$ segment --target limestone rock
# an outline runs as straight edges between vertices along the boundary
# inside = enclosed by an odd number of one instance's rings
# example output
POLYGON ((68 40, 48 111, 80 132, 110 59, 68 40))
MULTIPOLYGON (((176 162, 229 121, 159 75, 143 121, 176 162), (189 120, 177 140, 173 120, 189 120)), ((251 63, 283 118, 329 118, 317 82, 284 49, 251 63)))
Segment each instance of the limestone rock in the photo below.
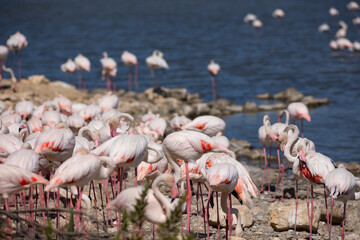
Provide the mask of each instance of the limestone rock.
POLYGON ((53 81, 55 82, 51 82, 50 85, 53 87, 60 87, 70 89, 76 89, 75 86, 74 86, 62 81, 53 81))
POLYGON ((277 100, 282 100, 288 102, 292 102, 299 101, 303 98, 303 94, 299 92, 299 91, 294 88, 289 88, 285 90, 278 93, 274 95, 274 99, 277 100))
MULTIPOLYGON (((285 231, 294 228, 295 220, 295 201, 287 201, 283 202, 277 202, 273 203, 270 207, 271 213, 270 212, 271 217, 270 224, 272 228, 276 231, 285 231)), ((309 225, 307 209, 306 201, 299 200, 297 216, 297 229, 301 230, 300 229, 308 231, 309 229, 309 225)), ((321 211, 320 206, 323 204, 319 201, 314 201, 314 209, 313 228, 313 232, 317 231, 319 224, 320 217, 321 211)))
POLYGON ((272 99, 272 97, 270 93, 262 93, 264 94, 260 94, 256 95, 256 98, 259 99, 264 100, 268 100, 272 99))
POLYGON ((261 111, 269 111, 276 110, 285 109, 286 107, 287 106, 283 103, 277 103, 275 104, 263 104, 258 106, 258 109, 261 111))
MULTIPOLYGON (((254 222, 254 218, 252 213, 249 208, 245 205, 234 205, 231 207, 236 208, 240 211, 242 228, 247 228, 252 226, 254 222)), ((217 227, 217 214, 216 207, 208 209, 210 210, 209 214, 210 216, 209 221, 211 226, 216 227, 217 227)), ((226 215, 220 208, 219 211, 219 218, 221 227, 225 228, 226 226, 226 215)), ((235 229, 237 221, 237 218, 234 213, 232 216, 233 216, 232 228, 235 229)), ((219 197, 219 201, 220 203, 220 199, 219 197)))
POLYGON ((316 98, 312 96, 306 96, 301 100, 307 107, 312 108, 322 105, 326 105, 330 103, 331 102, 327 99, 329 98, 316 98))
POLYGON ((48 78, 45 77, 45 75, 33 75, 28 77, 30 83, 33 84, 49 84, 49 82, 50 82, 48 78))
POLYGON ((254 112, 258 111, 258 108, 256 103, 254 102, 247 102, 243 104, 243 111, 246 112, 254 112))
POLYGON ((243 106, 235 105, 230 105, 232 106, 227 106, 224 108, 232 113, 239 113, 243 112, 243 106))
POLYGON ((193 106, 196 110, 196 114, 199 115, 205 115, 210 113, 210 109, 206 103, 197 103, 199 104, 194 104, 193 106))
POLYGON ((166 88, 162 88, 162 90, 166 92, 169 98, 170 97, 175 98, 179 100, 184 101, 187 99, 188 92, 186 88, 176 88, 172 89, 166 88))

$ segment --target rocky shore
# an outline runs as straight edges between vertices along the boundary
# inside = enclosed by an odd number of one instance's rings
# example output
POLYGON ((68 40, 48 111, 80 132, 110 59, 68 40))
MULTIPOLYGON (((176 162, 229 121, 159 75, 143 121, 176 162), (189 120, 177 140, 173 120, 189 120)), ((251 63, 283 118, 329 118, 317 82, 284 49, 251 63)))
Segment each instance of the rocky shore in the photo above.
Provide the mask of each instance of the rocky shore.
MULTIPOLYGON (((221 99, 207 103, 202 100, 199 94, 192 94, 183 88, 175 89, 159 88, 155 89, 151 88, 139 93, 120 90, 116 92, 120 100, 118 110, 133 115, 137 121, 149 111, 159 114, 169 121, 175 114, 184 115, 190 118, 195 118, 196 116, 209 114, 219 116, 223 116, 245 112, 272 111, 284 109, 290 101, 302 101, 310 108, 331 103, 327 98, 318 99, 311 96, 305 96, 292 87, 272 96, 268 92, 256 97, 262 100, 277 100, 275 104, 257 104, 253 102, 247 102, 242 105, 238 105, 225 99, 221 99)), ((295 180, 289 168, 285 173, 284 188, 284 201, 269 202, 273 196, 274 186, 272 185, 269 193, 267 190, 247 205, 241 205, 237 199, 233 199, 234 205, 241 211, 244 227, 244 238, 231 238, 235 239, 295 239, 294 227, 295 203, 295 180)), ((11 88, 11 81, 2 79, 0 93, 0 101, 4 102, 7 107, 14 107, 16 103, 22 99, 31 100, 36 106, 49 99, 53 99, 60 94, 68 98, 74 103, 79 102, 90 104, 107 93, 105 89, 96 89, 92 91, 80 90, 69 84, 59 81, 50 82, 44 75, 35 75, 20 81, 15 92, 11 88)), ((263 170, 251 163, 256 160, 263 161, 263 150, 254 148, 247 140, 231 139, 231 148, 238 158, 244 158, 248 159, 246 166, 255 184, 260 188, 263 170)), ((328 236, 322 186, 315 186, 314 219, 314 232, 313 239, 327 239, 328 236)), ((309 235, 308 230, 308 220, 306 202, 306 193, 307 185, 304 180, 299 180, 299 204, 297 226, 298 232, 296 236, 300 239, 307 239, 309 235)), ((352 201, 348 203, 346 222, 346 239, 360 239, 360 203, 352 201)), ((342 218, 342 204, 336 203, 334 207, 334 219, 332 223, 339 224, 342 218)), ((216 218, 216 212, 214 208, 210 213, 211 223, 214 227, 211 228, 211 239, 217 239, 216 218)), ((193 196, 191 227, 195 234, 197 229, 196 208, 196 200, 193 196)), ((360 174, 360 165, 356 163, 345 163, 347 169, 356 175, 360 174)), ((203 216, 199 215, 199 237, 204 238, 203 216)), ((151 239, 152 227, 149 223, 144 226, 146 239, 151 239)), ((332 227, 333 236, 337 239, 341 232, 341 227, 337 224, 332 227)), ((277 176, 277 169, 273 168, 271 172, 271 183, 275 184, 277 176)), ((132 171, 125 182, 130 186, 134 182, 132 171)), ((222 223, 225 227, 225 214, 221 215, 222 223)), ((225 238, 225 229, 221 230, 221 237, 225 238)), ((110 232, 116 231, 116 227, 108 230, 110 232)), ((208 193, 204 193, 205 200, 208 193)), ((91 215, 95 216, 94 209, 91 215)), ((184 221, 187 216, 183 216, 184 221)))

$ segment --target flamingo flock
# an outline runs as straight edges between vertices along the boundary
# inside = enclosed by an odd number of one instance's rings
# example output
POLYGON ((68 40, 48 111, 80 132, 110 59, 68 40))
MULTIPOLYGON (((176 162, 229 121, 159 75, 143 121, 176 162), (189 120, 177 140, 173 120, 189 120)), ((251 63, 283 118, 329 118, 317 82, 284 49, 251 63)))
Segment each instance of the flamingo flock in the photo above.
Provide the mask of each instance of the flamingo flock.
MULTIPOLYGON (((170 124, 158 114, 146 113, 138 122, 131 115, 117 111, 119 100, 115 94, 109 92, 93 104, 73 103, 67 98, 61 95, 38 106, 34 105, 31 101, 23 100, 16 103, 15 110, 3 108, 0 118, 1 131, 0 136, 0 190, 7 211, 18 208, 36 209, 36 205, 47 209, 52 201, 56 209, 75 207, 76 211, 86 213, 92 210, 103 212, 103 220, 109 227, 113 226, 120 230, 121 211, 133 211, 136 201, 145 187, 141 186, 145 178, 151 180, 152 186, 147 195, 148 205, 145 210, 145 219, 154 224, 164 223, 169 217, 171 212, 179 201, 169 201, 179 199, 180 195, 187 194, 186 209, 186 229, 190 232, 190 220, 192 213, 192 192, 190 182, 198 184, 197 203, 197 217, 200 198, 204 216, 205 234, 209 237, 209 203, 212 193, 221 193, 221 210, 228 214, 229 223, 226 232, 226 239, 231 237, 232 220, 237 221, 235 236, 241 236, 243 232, 239 210, 231 206, 231 193, 235 193, 243 203, 251 201, 251 197, 256 198, 259 193, 246 168, 236 159, 235 155, 229 148, 229 141, 223 134, 227 124, 220 118, 212 115, 198 117, 192 120, 182 116, 175 115, 170 124), (161 185, 168 187, 172 193, 170 198, 159 191, 161 185), (134 172, 134 183, 126 186, 124 181, 134 172), (204 203, 202 184, 208 191, 208 204, 204 203), (100 192, 101 206, 99 206, 96 192, 100 192), (74 196, 78 200, 73 204, 74 196), (65 202, 59 200, 65 197, 65 202), (21 202, 17 201, 19 195, 21 202)), ((77 230, 86 233, 88 224, 81 214, 75 214, 75 226, 77 230)), ((30 212, 28 220, 46 223, 47 213, 41 212, 40 218, 30 212)), ((56 213, 56 227, 61 229, 60 212, 56 213)), ((7 222, 11 227, 13 221, 8 217, 7 222)))

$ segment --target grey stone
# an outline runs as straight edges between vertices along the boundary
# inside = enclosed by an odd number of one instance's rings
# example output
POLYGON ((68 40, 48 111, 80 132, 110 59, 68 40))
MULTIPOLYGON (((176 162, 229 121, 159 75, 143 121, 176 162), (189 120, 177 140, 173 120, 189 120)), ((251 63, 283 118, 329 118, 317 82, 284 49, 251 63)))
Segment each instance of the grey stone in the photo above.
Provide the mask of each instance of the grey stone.
POLYGON ((288 102, 292 102, 299 101, 303 98, 303 94, 299 92, 299 91, 294 88, 289 88, 285 90, 278 93, 274 95, 274 99, 277 100, 282 100, 288 102))
POLYGON ((254 112, 258 111, 258 108, 256 103, 254 102, 247 102, 243 104, 243 111, 246 112, 254 112))

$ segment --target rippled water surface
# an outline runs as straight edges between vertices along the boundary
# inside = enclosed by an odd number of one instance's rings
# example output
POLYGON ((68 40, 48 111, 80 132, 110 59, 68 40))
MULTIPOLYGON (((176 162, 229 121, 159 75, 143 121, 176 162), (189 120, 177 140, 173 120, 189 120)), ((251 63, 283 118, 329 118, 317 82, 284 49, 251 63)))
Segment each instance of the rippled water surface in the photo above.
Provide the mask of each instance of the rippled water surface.
MULTIPOLYGON (((340 16, 330 17, 328 10, 334 1, 256 0, 247 1, 187 0, 183 1, 145 0, 130 1, 108 0, 77 1, 72 0, 52 1, 21 0, 16 1, 2 0, 0 4, 0 44, 4 44, 9 35, 20 29, 27 37, 30 45, 22 52, 23 64, 23 75, 44 74, 52 80, 59 80, 69 81, 68 76, 60 71, 60 64, 80 53, 88 57, 92 64, 91 73, 84 74, 89 88, 106 87, 100 80, 100 64, 101 52, 106 51, 119 62, 121 53, 126 49, 136 54, 139 60, 139 78, 140 88, 136 91, 141 91, 151 86, 150 72, 144 62, 145 58, 151 54, 153 49, 159 49, 163 51, 170 67, 169 71, 160 73, 160 85, 167 87, 185 87, 191 92, 199 92, 206 101, 210 101, 212 97, 210 79, 206 67, 210 59, 214 59, 221 64, 221 71, 217 79, 218 95, 240 104, 250 100, 257 101, 254 95, 266 92, 273 94, 289 87, 295 87, 304 94, 319 97, 327 97, 333 102, 329 105, 311 110, 312 123, 305 123, 305 136, 313 140, 318 150, 337 161, 360 161, 360 100, 360 54, 332 53, 327 45, 337 31, 337 22, 341 19, 349 23, 348 36, 352 41, 360 39, 360 29, 351 24, 351 20, 358 14, 345 9, 345 1, 336 1, 335 7, 340 10, 340 16), (257 31, 242 21, 247 12, 255 13, 264 22, 264 27, 257 31), (270 15, 275 8, 282 8, 287 16, 281 20, 275 20, 270 15), (332 28, 330 33, 319 34, 316 27, 326 21, 332 28)), ((251 115, 243 114, 226 117, 227 127, 226 136, 249 140, 255 146, 260 147, 257 138, 257 130, 262 123, 262 118, 265 112, 251 115)), ((117 84, 118 88, 127 88, 127 69, 120 65, 118 69, 117 84)), ((12 66, 15 62, 14 56, 9 56, 8 65, 12 66)), ((269 112, 273 122, 277 112, 269 112)), ((72 76, 74 82, 76 77, 72 76)))

